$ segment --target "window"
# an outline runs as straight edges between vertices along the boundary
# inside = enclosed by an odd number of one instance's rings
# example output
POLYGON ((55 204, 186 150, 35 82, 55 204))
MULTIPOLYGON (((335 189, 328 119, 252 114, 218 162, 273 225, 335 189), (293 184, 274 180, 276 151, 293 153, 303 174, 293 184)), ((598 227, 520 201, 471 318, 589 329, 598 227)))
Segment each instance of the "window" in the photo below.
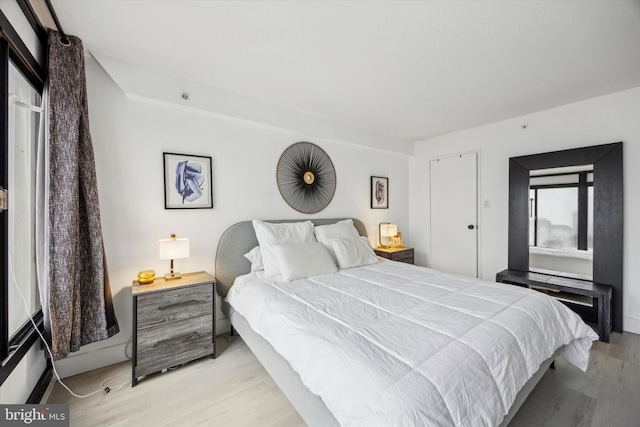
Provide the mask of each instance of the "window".
MULTIPOLYGON (((41 325, 43 317, 40 305, 35 272, 35 200, 36 148, 40 129, 41 95, 46 73, 23 42, 4 14, 0 10, 0 187, 6 190, 6 210, 0 210, 0 361, 0 386, 6 380, 38 339, 37 332, 29 319, 30 315, 34 317, 36 325, 41 325), (27 308, 13 283, 17 284, 27 300, 27 308)), ((46 39, 42 39, 40 48, 44 48, 46 39)))
POLYGON ((10 343, 29 320, 40 308, 40 304, 37 286, 35 256, 35 180, 37 143, 40 129, 41 95, 10 60, 8 78, 9 95, 8 106, 8 157, 9 161, 8 176, 8 238, 9 260, 8 297, 8 334, 10 343), (23 296, 27 304, 26 308, 23 296))
MULTIPOLYGON (((584 165, 577 171, 559 173, 557 169, 536 171, 537 175, 530 176, 529 199, 529 270, 590 280, 593 276, 593 180, 592 165, 584 165)), ((561 169, 573 169, 577 167, 561 169)))
POLYGON ((578 232, 577 219, 578 203, 577 188, 567 187, 569 188, 545 188, 534 191, 534 202, 537 209, 535 232, 535 246, 550 248, 573 249, 577 249, 577 236, 578 232))
POLYGON ((530 188, 529 245, 544 248, 593 250, 593 192, 592 173, 580 173, 552 176, 539 176, 531 178, 530 188), (584 201, 580 195, 580 187, 586 188, 584 201))

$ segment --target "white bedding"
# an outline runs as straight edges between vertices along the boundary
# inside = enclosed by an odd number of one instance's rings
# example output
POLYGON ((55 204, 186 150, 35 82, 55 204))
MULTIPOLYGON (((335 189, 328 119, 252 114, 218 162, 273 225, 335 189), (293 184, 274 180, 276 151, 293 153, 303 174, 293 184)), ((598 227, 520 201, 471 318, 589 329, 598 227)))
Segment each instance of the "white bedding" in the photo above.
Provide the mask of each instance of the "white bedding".
POLYGON ((565 344, 562 356, 582 370, 586 370, 591 342, 598 338, 596 333, 564 305, 543 294, 523 288, 453 275, 402 263, 383 261, 376 264, 290 282, 278 281, 278 277, 262 278, 256 272, 237 278, 227 297, 228 302, 288 361, 310 391, 321 397, 342 426, 497 426, 508 411, 519 390, 538 369, 541 363, 565 344))

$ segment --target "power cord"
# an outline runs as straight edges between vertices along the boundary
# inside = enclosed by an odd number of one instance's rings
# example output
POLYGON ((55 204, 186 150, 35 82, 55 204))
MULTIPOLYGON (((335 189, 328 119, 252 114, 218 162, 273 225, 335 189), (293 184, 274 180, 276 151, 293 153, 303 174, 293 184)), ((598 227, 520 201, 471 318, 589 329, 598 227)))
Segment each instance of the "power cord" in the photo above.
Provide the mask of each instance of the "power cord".
POLYGON ((133 358, 131 357, 133 356, 129 356, 127 352, 127 348, 132 341, 132 336, 130 336, 126 344, 125 345, 124 353, 126 358, 129 359, 133 358))
MULTIPOLYGON (((31 311, 24 295, 18 285, 13 268, 12 258, 10 253, 8 253, 9 263, 9 268, 13 284, 20 295, 29 316, 31 322, 43 343, 50 357, 53 371, 59 383, 72 395, 79 398, 85 398, 101 392, 107 394, 113 391, 119 391, 132 381, 128 380, 116 386, 112 387, 105 386, 110 379, 111 380, 131 371, 126 370, 117 375, 106 378, 100 385, 99 389, 93 392, 83 395, 75 394, 61 379, 56 368, 51 350, 46 340, 38 328, 31 314, 31 311)), ((125 347, 125 357, 126 355, 126 345, 125 347)))
POLYGON ((227 334, 223 334, 216 336, 219 337, 225 338, 228 343, 234 342, 237 338, 237 336, 231 336, 227 334))

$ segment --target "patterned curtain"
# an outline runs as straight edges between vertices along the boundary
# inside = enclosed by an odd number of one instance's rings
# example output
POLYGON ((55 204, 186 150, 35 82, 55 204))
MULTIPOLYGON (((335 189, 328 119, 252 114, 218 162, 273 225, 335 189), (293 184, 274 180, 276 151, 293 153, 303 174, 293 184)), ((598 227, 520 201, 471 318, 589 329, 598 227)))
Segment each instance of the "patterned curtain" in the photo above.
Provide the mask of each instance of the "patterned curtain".
POLYGON ((81 40, 70 36, 68 45, 62 44, 60 34, 50 30, 48 42, 48 108, 46 128, 48 135, 39 151, 42 155, 39 160, 39 205, 43 207, 37 226, 40 236, 38 262, 40 285, 44 294, 43 308, 50 335, 54 360, 62 359, 86 344, 109 338, 120 331, 113 308, 103 244, 94 157, 89 125, 83 45, 81 40))

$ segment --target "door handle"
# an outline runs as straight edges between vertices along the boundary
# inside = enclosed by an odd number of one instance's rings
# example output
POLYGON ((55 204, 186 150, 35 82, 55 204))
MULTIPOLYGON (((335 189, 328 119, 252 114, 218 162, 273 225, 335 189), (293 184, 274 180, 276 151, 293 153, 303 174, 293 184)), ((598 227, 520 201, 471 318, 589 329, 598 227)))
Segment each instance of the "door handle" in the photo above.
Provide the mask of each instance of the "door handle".
POLYGON ((476 227, 473 225, 468 225, 468 229, 471 230, 472 230, 476 227))

